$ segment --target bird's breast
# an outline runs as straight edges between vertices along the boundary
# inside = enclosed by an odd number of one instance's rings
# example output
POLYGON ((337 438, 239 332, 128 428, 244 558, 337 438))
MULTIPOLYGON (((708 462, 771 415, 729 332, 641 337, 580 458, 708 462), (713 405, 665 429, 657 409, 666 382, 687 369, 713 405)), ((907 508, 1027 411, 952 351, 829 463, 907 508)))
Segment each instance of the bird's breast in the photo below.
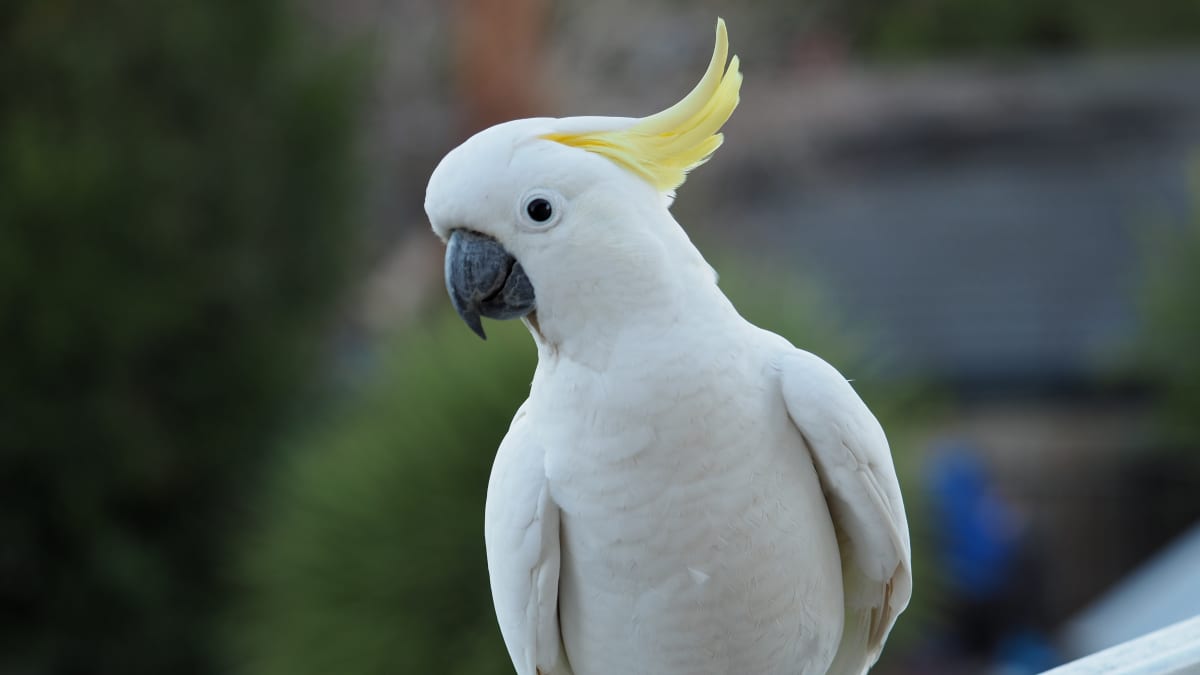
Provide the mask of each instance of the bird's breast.
POLYGON ((553 397, 553 431, 543 437, 551 492, 562 513, 563 561, 560 586, 560 621, 576 675, 594 672, 719 673, 796 673, 791 655, 832 656, 840 632, 842 595, 837 544, 816 474, 799 435, 788 418, 769 367, 733 360, 691 364, 677 373, 639 371, 580 379, 553 397))

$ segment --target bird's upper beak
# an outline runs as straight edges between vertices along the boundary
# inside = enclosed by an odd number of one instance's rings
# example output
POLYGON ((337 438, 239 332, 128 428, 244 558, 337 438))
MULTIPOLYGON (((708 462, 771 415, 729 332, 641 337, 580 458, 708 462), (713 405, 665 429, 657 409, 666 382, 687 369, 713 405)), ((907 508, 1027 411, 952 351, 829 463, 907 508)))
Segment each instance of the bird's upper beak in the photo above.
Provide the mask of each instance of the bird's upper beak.
POLYGON ((470 230, 457 229, 452 231, 447 243, 445 262, 445 276, 447 288, 454 308, 471 329, 482 338, 486 339, 480 316, 502 320, 523 317, 536 308, 534 289, 520 263, 495 239, 470 230))

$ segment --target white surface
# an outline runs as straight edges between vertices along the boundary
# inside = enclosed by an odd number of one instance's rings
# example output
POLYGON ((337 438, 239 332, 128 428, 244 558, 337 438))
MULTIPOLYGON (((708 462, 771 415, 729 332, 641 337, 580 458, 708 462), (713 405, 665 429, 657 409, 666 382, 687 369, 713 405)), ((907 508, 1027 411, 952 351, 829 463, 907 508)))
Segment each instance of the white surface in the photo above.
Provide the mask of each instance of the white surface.
POLYGON ((1048 671, 1043 675, 1177 675, 1200 673, 1200 615, 1048 671))

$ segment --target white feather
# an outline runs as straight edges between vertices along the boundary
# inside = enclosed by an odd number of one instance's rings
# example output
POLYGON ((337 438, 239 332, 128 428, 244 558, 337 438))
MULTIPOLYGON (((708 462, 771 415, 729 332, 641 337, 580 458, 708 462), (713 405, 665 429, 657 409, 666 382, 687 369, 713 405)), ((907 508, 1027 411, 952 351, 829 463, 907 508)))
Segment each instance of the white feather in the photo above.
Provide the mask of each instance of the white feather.
POLYGON ((846 611, 846 627, 831 674, 856 674, 865 672, 876 662, 891 628, 910 600, 912 584, 909 534, 902 499, 886 437, 880 425, 849 384, 833 367, 808 352, 796 350, 780 360, 783 393, 790 415, 804 437, 818 471, 839 537, 846 611))
POLYGON ((492 236, 520 262, 536 292, 537 313, 526 320, 540 353, 531 391, 498 452, 488 492, 484 531, 497 616, 518 675, 744 675, 860 673, 872 664, 911 591, 908 535, 900 493, 882 429, 846 381, 830 365, 743 320, 716 286, 714 274, 652 187, 603 157, 539 138, 571 122, 543 119, 507 123, 478 134, 445 158, 432 177, 425 206, 440 236, 462 227, 492 236), (539 228, 522 220, 522 198, 531 192, 554 195, 559 210, 551 227, 539 228))
POLYGON ((519 411, 505 440, 498 451, 489 483, 485 520, 485 537, 493 599, 502 632, 518 675, 570 675, 570 669, 561 658, 561 639, 558 622, 558 585, 560 562, 558 507, 550 500, 543 465, 544 453, 534 444, 526 442, 521 432, 524 415, 519 411))

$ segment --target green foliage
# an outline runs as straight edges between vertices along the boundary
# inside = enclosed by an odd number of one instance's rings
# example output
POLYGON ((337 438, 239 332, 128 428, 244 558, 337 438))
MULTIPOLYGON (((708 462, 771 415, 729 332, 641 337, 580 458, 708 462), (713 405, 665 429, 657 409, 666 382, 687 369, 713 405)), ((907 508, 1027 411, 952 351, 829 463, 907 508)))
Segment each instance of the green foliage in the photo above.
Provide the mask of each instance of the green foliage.
MULTIPOLYGON (((454 315, 445 312, 397 339, 369 387, 300 436, 262 504, 261 528, 245 540, 245 602, 229 626, 240 671, 257 675, 299 675, 351 671, 363 675, 434 672, 478 675, 512 673, 492 610, 482 535, 483 502, 493 455, 521 401, 526 397, 536 357, 531 339, 518 323, 488 323, 489 341, 481 344, 454 315)), ((849 374, 870 372, 861 352, 840 339, 815 301, 780 283, 787 275, 742 275, 726 270, 722 285, 747 317, 791 337, 798 344, 829 356, 849 374)), ((919 411, 913 387, 869 386, 868 401, 886 414, 893 439, 910 439, 919 411)), ((916 627, 920 609, 905 619, 916 627)))
POLYGON ((211 622, 218 592, 223 533, 263 451, 298 389, 310 378, 350 250, 346 223, 353 102, 342 61, 302 54, 282 4, 273 0, 159 3, 14 0, 0 10, 0 354, 0 673, 207 673, 211 622))
POLYGON ((1180 226, 1159 231, 1155 240, 1149 244, 1145 268, 1148 274, 1142 298, 1142 305, 1145 322, 1137 352, 1149 378, 1160 389, 1157 410, 1167 445, 1188 450, 1188 457, 1199 470, 1200 462, 1196 462, 1195 449, 1200 448, 1200 310, 1200 211, 1200 165, 1195 172, 1195 189, 1191 217, 1180 226))
POLYGON ((489 339, 484 344, 448 311, 405 334, 389 351, 369 388, 301 439, 264 500, 261 530, 246 539, 246 601, 231 627, 235 656, 245 672, 260 675, 299 675, 338 672, 377 675, 400 673, 512 673, 492 610, 482 534, 483 503, 494 452, 527 391, 537 357, 530 337, 518 322, 487 324, 489 339))
POLYGON ((841 7, 844 25, 859 48, 876 57, 899 58, 970 54, 1011 55, 1038 52, 1174 46, 1200 42, 1200 4, 1192 0, 1157 0, 1151 3, 1134 1, 1098 2, 1091 0, 909 0, 882 2, 875 0, 853 0, 841 7))

